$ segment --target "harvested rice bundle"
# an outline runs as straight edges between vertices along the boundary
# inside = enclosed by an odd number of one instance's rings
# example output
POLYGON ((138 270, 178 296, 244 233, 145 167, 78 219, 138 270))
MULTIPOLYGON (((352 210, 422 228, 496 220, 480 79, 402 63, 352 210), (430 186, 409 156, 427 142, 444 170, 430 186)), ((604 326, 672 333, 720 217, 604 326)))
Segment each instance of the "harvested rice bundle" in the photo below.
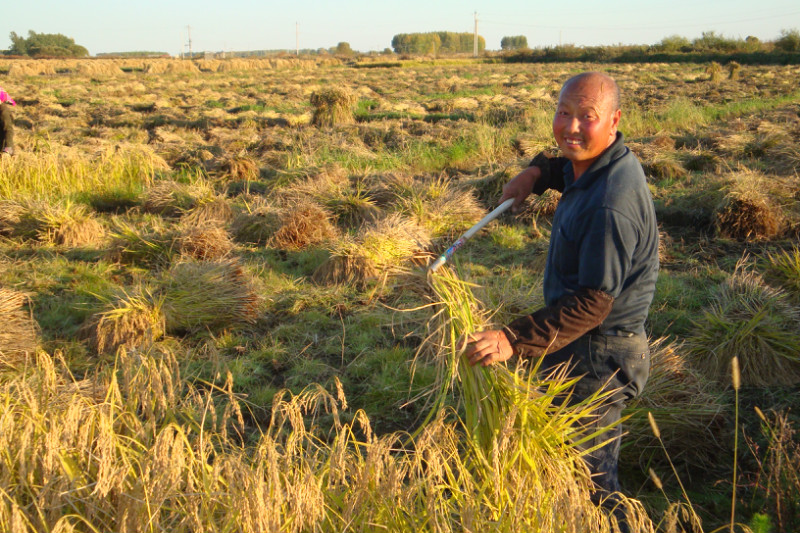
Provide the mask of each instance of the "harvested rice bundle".
POLYGON ((239 214, 233 221, 231 225, 231 231, 236 241, 246 243, 259 244, 263 244, 267 243, 281 226, 279 210, 271 205, 261 205, 249 212, 239 214))
POLYGON ((483 208, 469 190, 457 188, 449 181, 442 178, 416 184, 409 197, 401 198, 399 202, 403 211, 409 214, 421 225, 428 229, 433 237, 445 236, 453 237, 471 227, 486 214, 483 208))
POLYGON ((116 220, 111 235, 112 241, 107 254, 110 261, 126 264, 133 264, 141 266, 156 267, 169 263, 174 252, 174 235, 159 227, 138 228, 121 220, 116 220))
POLYGON ((175 248, 184 256, 202 260, 212 260, 221 259, 229 255, 234 248, 234 244, 227 230, 219 226, 209 223, 204 224, 197 224, 185 225, 175 237, 175 248))
POLYGON ((233 220, 234 212, 229 200, 223 196, 203 197, 196 206, 184 214, 181 219, 181 224, 194 224, 199 225, 212 223, 221 224, 225 224, 233 220))
POLYGON ((37 343, 37 325, 30 312, 24 309, 26 305, 30 308, 30 298, 24 293, 5 288, 0 288, 0 341, 0 360, 13 363, 13 359, 35 351, 37 343))
POLYGON ((354 122, 354 117, 353 108, 358 98, 350 91, 343 87, 330 87, 321 89, 311 94, 310 102, 314 109, 312 121, 314 125, 326 127, 334 126, 340 124, 348 124, 354 122))
POLYGON ((369 195, 373 200, 377 206, 386 206, 393 203, 402 198, 409 198, 413 195, 415 188, 415 181, 413 175, 401 173, 393 172, 392 173, 369 176, 367 179, 367 190, 369 195))
POLYGON ((369 279, 401 272, 403 263, 424 257, 430 245, 430 239, 427 230, 410 219, 396 213, 374 223, 363 226, 355 236, 348 235, 330 245, 330 258, 318 268, 313 277, 317 282, 326 283, 354 282, 362 284, 369 279))
POLYGON ((653 433, 648 418, 648 412, 654 417, 660 431, 660 436, 669 457, 680 469, 681 477, 706 468, 730 440, 724 433, 726 428, 723 397, 717 388, 687 362, 684 349, 681 344, 667 342, 666 338, 662 337, 651 342, 651 372, 646 386, 642 394, 631 402, 625 412, 631 416, 625 424, 629 434, 628 441, 622 452, 624 461, 641 464, 643 468, 667 461, 658 439, 653 433))
POLYGON ((146 193, 143 207, 146 211, 167 216, 179 216, 195 208, 205 202, 215 197, 214 193, 210 186, 202 182, 187 184, 167 180, 156 182, 146 193))
POLYGON ((104 240, 106 233, 105 228, 96 220, 88 208, 84 205, 67 201, 59 204, 37 203, 31 204, 23 214, 17 227, 18 233, 25 237, 34 237, 39 241, 72 247, 96 245, 104 240))
POLYGON ((274 234, 272 238, 272 244, 279 248, 293 250, 303 249, 311 245, 326 241, 332 238, 337 234, 335 228, 331 223, 327 212, 312 202, 302 202, 295 206, 282 210, 279 216, 281 225, 274 234))
POLYGON ((241 323, 253 323, 258 315, 259 300, 253 280, 244 270, 238 262, 231 260, 212 262, 211 261, 189 261, 178 262, 162 275, 159 284, 163 301, 163 310, 167 332, 183 332, 206 328, 222 328, 241 323))
POLYGON ((754 240, 769 239, 778 235, 782 227, 783 217, 781 211, 763 191, 763 180, 758 176, 750 174, 737 175, 730 191, 724 198, 716 210, 715 223, 720 235, 741 240, 754 240))
POLYGON ((259 177, 259 169, 258 165, 252 158, 247 156, 238 155, 224 159, 220 165, 220 169, 225 179, 236 180, 253 180, 259 177))
POLYGON ((91 317, 84 326, 82 330, 94 350, 98 353, 114 353, 121 348, 129 349, 150 344, 159 339, 165 333, 165 318, 162 311, 163 299, 149 287, 138 287, 129 293, 123 291, 114 299, 108 302, 105 309, 91 317))
POLYGON ((22 217, 26 211, 24 206, 17 202, 9 200, 2 200, 0 203, 0 236, 11 236, 15 231, 16 226, 20 223, 22 217))
POLYGON ((291 201, 297 202, 311 198, 333 215, 338 223, 345 228, 352 228, 379 218, 381 211, 372 196, 371 190, 358 178, 351 180, 341 167, 335 166, 294 185, 288 189, 284 189, 286 197, 291 201))
POLYGON ((696 360, 698 367, 709 377, 724 385, 729 385, 731 381, 730 361, 734 356, 738 356, 742 386, 753 386, 794 385, 800 382, 800 312, 791 300, 786 292, 769 286, 744 258, 738 263, 734 272, 726 281, 719 285, 710 306, 696 322, 693 334, 687 341, 687 347, 696 360))

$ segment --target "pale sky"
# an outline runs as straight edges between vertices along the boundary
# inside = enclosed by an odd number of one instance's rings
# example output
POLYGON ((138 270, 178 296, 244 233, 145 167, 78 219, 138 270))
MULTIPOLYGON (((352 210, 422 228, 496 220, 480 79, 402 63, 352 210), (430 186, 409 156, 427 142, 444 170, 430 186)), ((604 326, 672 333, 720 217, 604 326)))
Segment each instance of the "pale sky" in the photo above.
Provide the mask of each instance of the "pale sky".
POLYGON ((775 40, 781 30, 800 29, 800 3, 796 0, 656 0, 626 0, 551 2, 526 2, 506 0, 407 0, 403 2, 382 2, 378 0, 217 0, 138 0, 18 0, 5 3, 0 18, 0 50, 10 47, 10 31, 27 37, 28 29, 41 33, 62 33, 87 48, 91 54, 124 51, 160 51, 178 55, 188 40, 187 26, 191 27, 192 51, 230 51, 268 49, 295 49, 298 29, 300 49, 330 48, 343 40, 359 51, 382 50, 390 46, 394 34, 435 31, 473 32, 475 11, 478 18, 478 31, 486 40, 487 50, 498 50, 503 36, 525 35, 531 48, 569 43, 577 45, 654 44, 666 36, 676 34, 692 39, 707 31, 714 31, 727 37, 742 38, 752 35, 762 40, 775 40))

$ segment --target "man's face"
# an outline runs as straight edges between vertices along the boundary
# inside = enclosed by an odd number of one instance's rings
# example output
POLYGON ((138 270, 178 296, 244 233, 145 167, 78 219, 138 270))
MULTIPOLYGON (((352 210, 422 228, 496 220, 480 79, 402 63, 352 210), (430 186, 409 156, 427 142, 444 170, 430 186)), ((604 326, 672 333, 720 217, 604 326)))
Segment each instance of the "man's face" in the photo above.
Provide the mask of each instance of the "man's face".
POLYGON ((612 109, 611 89, 602 80, 595 78, 574 81, 562 89, 553 122, 553 131, 556 141, 564 156, 572 162, 577 178, 585 171, 615 139, 617 128, 621 114, 620 109, 612 109))

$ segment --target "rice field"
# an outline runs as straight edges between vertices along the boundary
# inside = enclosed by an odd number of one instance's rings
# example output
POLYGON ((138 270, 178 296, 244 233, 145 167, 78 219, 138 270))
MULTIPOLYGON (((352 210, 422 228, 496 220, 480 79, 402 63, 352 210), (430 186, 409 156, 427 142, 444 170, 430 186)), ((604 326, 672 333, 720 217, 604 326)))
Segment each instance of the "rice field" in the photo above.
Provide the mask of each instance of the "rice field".
POLYGON ((504 183, 541 150, 555 150, 549 125, 561 83, 583 69, 605 69, 619 82, 623 96, 621 130, 646 170, 660 225, 662 267, 648 325, 653 357, 651 378, 642 396, 628 407, 620 468, 626 496, 620 503, 635 531, 714 531, 736 522, 735 531, 795 531, 800 524, 797 418, 800 377, 800 249, 800 116, 797 66, 742 66, 730 77, 703 64, 513 64, 468 60, 405 60, 389 64, 279 59, 180 62, 176 60, 0 61, 4 87, 16 100, 17 154, 0 162, 0 531, 185 531, 450 531, 617 532, 615 516, 595 507, 574 435, 590 404, 564 409, 551 401, 565 385, 563 376, 535 377, 531 361, 475 370, 461 360, 461 335, 504 323, 541 305, 541 282, 556 194, 530 199, 519 215, 504 214, 463 247, 440 275, 428 276, 425 266, 495 205, 504 183), (730 362, 738 357, 742 387, 732 387, 730 362))

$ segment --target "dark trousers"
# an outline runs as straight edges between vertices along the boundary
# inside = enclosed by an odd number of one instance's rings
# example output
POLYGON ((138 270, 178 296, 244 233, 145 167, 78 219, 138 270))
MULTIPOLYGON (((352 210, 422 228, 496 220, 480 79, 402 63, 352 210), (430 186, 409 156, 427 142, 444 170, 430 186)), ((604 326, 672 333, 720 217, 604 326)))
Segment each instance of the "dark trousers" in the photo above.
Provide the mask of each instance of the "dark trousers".
MULTIPOLYGON (((605 400, 586 423, 583 434, 588 435, 602 428, 619 421, 626 402, 640 394, 648 378, 650 365, 649 343, 645 334, 627 336, 586 334, 560 350, 544 356, 541 368, 544 373, 565 362, 569 367, 569 377, 580 377, 567 400, 571 406, 590 397, 598 391, 613 391, 605 400)), ((599 502, 620 491, 618 476, 618 464, 620 445, 621 427, 618 425, 581 445, 585 450, 605 442, 600 448, 584 456, 597 490, 593 498, 599 502)))
POLYGON ((3 102, 0 106, 0 149, 10 148, 14 148, 14 135, 13 114, 12 112, 13 106, 3 102))

